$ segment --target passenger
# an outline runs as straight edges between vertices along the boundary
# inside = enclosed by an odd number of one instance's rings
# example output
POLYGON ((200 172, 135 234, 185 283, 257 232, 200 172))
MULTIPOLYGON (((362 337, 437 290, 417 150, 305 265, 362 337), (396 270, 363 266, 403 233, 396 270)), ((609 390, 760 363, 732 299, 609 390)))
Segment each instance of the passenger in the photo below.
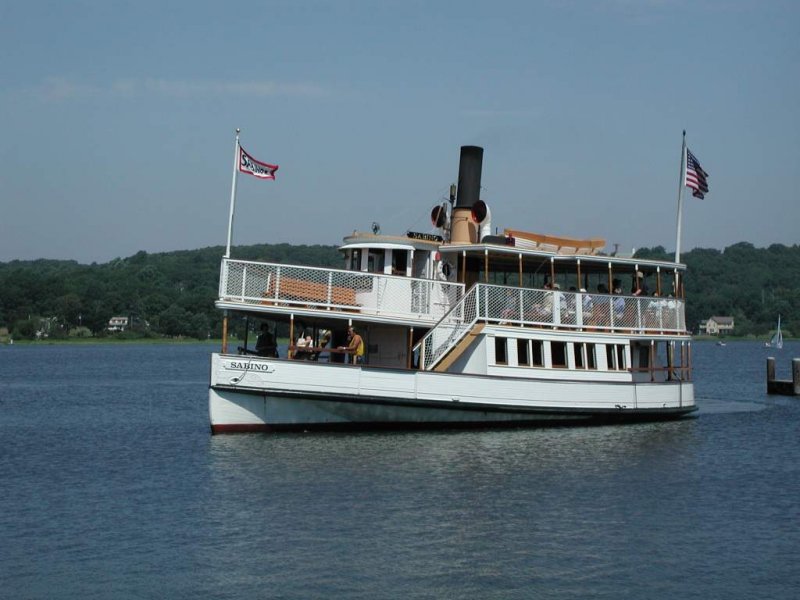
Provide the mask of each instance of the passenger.
POLYGON ((585 323, 591 323, 593 319, 593 300, 591 296, 587 292, 586 288, 580 288, 580 292, 582 295, 582 305, 583 319, 585 323))
POLYGON ((662 322, 662 312, 664 307, 665 301, 659 297, 658 291, 652 294, 652 299, 647 304, 645 314, 646 324, 649 329, 660 328, 662 322))
POLYGON ((519 308, 519 300, 513 290, 507 290, 505 304, 501 317, 502 318, 501 325, 508 324, 508 320, 515 320, 518 318, 519 308))
POLYGON ((596 287, 598 295, 593 298, 594 308, 593 313, 594 317, 593 320, 596 325, 605 326, 610 324, 610 298, 608 297, 609 291, 606 285, 600 282, 596 287))
POLYGON ((552 288, 553 292, 551 296, 551 309, 554 325, 559 325, 561 322, 561 312, 565 303, 563 302, 564 295, 559 291, 561 286, 557 283, 553 283, 552 288))
POLYGON ((549 292, 545 294, 543 302, 542 309, 543 316, 548 318, 552 316, 553 312, 554 299, 554 295, 551 291, 557 287, 557 284, 551 284, 549 280, 544 284, 544 289, 549 292))
POLYGON ((564 301, 562 307, 562 320, 565 319, 568 324, 576 324, 577 302, 577 288, 571 285, 568 289, 569 293, 564 296, 564 301))
POLYGON ((614 315, 617 320, 621 320, 623 317, 625 309, 625 301, 622 295, 621 280, 615 278, 612 283, 613 289, 613 294, 618 297, 613 299, 613 305, 614 315))
POLYGON ((363 364, 365 352, 364 342, 361 336, 356 331, 352 326, 348 328, 348 346, 339 348, 345 350, 352 355, 352 360, 353 364, 363 364))
POLYGON ((646 281, 642 272, 637 272, 632 284, 631 294, 634 296, 646 296, 650 295, 647 286, 646 281))
POLYGON ((304 360, 308 358, 308 351, 305 349, 312 346, 311 336, 304 333, 297 340, 294 358, 300 360, 304 360))
POLYGON ((331 332, 328 330, 322 330, 322 335, 320 339, 319 345, 316 351, 311 354, 310 360, 318 361, 321 353, 328 345, 331 339, 331 332))
POLYGON ((278 357, 277 347, 275 337, 269 330, 268 324, 264 323, 261 327, 261 332, 256 341, 256 352, 259 356, 270 357, 278 357))

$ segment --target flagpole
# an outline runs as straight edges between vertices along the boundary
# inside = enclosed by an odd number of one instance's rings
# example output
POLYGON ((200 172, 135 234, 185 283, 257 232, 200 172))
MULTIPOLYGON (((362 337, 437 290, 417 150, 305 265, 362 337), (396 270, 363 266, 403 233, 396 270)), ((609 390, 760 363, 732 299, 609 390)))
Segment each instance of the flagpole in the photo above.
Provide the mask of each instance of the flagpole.
POLYGON ((240 130, 238 127, 236 130, 235 146, 232 179, 230 205, 226 252, 223 258, 230 258, 232 234, 236 193, 239 156, 239 138, 240 130))
POLYGON ((683 192, 685 181, 686 140, 685 139, 686 133, 684 129, 683 134, 679 179, 678 209, 677 214, 676 241, 675 260, 676 264, 680 262, 681 241, 682 212, 683 204, 683 192))

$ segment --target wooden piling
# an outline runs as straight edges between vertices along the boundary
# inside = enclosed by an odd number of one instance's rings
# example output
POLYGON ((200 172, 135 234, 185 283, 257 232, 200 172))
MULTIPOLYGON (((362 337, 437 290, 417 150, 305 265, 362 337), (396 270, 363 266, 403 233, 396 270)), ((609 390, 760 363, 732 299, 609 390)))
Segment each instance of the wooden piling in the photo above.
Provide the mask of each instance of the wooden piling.
POLYGON ((792 367, 793 389, 794 395, 800 396, 800 358, 794 358, 792 361, 792 367))
POLYGON ((780 380, 776 379, 775 361, 774 357, 767 357, 767 393, 770 394, 800 396, 800 358, 794 358, 792 361, 792 380, 780 380))

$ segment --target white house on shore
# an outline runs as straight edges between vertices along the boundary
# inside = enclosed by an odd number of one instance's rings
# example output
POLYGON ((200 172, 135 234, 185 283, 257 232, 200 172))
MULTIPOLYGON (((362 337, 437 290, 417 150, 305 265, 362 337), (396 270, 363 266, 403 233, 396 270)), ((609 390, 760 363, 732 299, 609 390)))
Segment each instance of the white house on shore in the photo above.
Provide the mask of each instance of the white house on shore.
POLYGON ((734 329, 734 318, 727 316, 713 316, 708 319, 700 322, 700 333, 704 333, 708 335, 720 335, 731 334, 734 329))
POLYGON ((125 331, 129 324, 129 317, 115 316, 110 319, 108 325, 107 330, 113 332, 118 332, 125 331))

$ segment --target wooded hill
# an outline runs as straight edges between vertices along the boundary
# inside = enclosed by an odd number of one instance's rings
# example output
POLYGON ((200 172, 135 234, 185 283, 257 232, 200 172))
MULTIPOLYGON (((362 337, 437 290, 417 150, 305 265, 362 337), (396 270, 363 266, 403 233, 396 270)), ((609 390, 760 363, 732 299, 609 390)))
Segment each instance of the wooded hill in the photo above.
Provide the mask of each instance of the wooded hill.
MULTIPOLYGON (((214 308, 218 287, 220 259, 225 249, 217 246, 197 250, 150 254, 143 251, 124 259, 118 258, 104 264, 80 264, 74 261, 41 260, 0 263, 0 330, 5 329, 16 339, 36 337, 36 331, 45 331, 49 337, 109 335, 106 330, 111 316, 127 316, 132 322, 126 336, 188 336, 202 339, 221 336, 221 313, 214 308)), ((751 243, 741 242, 722 250, 697 248, 681 256, 687 265, 686 292, 688 300, 687 323, 696 332, 699 321, 712 316, 734 316, 735 334, 766 337, 781 313, 784 335, 800 330, 800 246, 771 245, 767 248, 755 248, 751 243)), ((238 259, 341 268, 344 261, 335 246, 278 245, 235 246, 231 254, 238 259)), ((636 257, 669 260, 673 258, 663 247, 638 250, 636 257)))

